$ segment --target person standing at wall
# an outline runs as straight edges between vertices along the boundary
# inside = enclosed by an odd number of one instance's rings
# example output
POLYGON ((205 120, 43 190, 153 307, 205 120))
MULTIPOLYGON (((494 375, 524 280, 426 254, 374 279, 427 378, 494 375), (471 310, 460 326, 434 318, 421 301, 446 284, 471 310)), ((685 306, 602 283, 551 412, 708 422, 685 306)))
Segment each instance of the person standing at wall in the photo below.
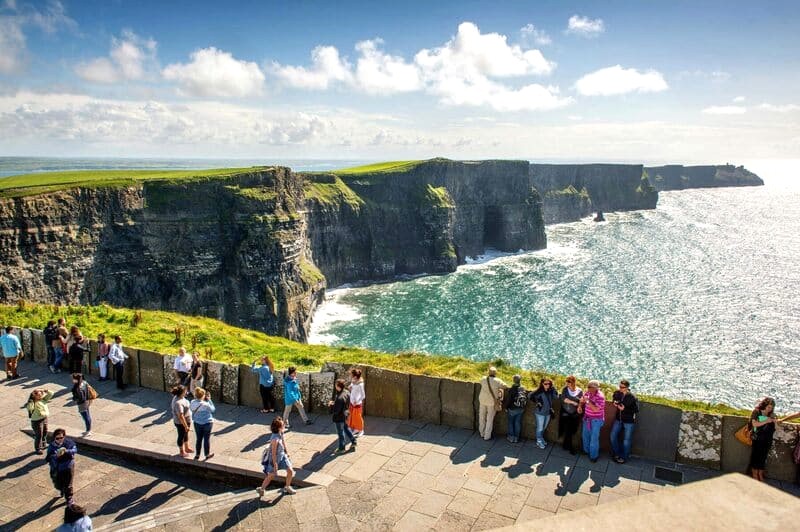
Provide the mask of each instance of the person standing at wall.
POLYGON ((629 381, 622 379, 619 384, 619 389, 612 395, 613 405, 616 410, 614 423, 612 427, 610 435, 612 454, 612 459, 616 462, 622 464, 629 458, 632 445, 632 438, 639 410, 639 406, 637 398, 630 391, 630 386, 629 381), (623 438, 622 445, 620 445, 620 432, 623 432, 623 438))
POLYGON ((88 341, 86 342, 81 333, 76 327, 71 342, 68 352, 68 363, 70 373, 82 373, 83 367, 83 362, 84 354, 89 351, 88 341))
POLYGON ((301 392, 296 377, 296 368, 292 365, 288 370, 284 377, 284 399, 285 405, 283 417, 284 423, 284 429, 290 428, 289 419, 293 406, 296 407, 303 421, 308 425, 313 422, 307 416, 302 401, 301 392))
POLYGON ((488 368, 488 376, 480 381, 481 386, 479 396, 479 434, 487 441, 491 439, 492 435, 494 419, 497 412, 502 410, 503 391, 506 387, 505 383, 495 376, 497 372, 496 367, 492 366, 488 368))
POLYGON ((193 360, 191 356, 186 351, 184 347, 181 347, 175 360, 173 368, 174 369, 174 373, 177 379, 177 384, 188 387, 188 378, 190 373, 193 360))
POLYGON ((124 362, 128 357, 123 348, 121 336, 116 335, 114 344, 111 345, 109 352, 108 359, 113 365, 117 388, 123 390, 125 389, 124 376, 124 362))
POLYGON ((55 356, 54 343, 58 335, 56 321, 54 320, 49 320, 43 331, 46 346, 47 356, 47 364, 51 373, 55 373, 55 356))
POLYGON ((349 415, 347 421, 348 425, 356 438, 364 434, 363 404, 365 399, 365 386, 361 370, 357 368, 350 369, 351 380, 349 394, 350 399, 349 408, 349 415))
POLYGON ((90 408, 93 400, 97 395, 94 389, 84 379, 82 373, 73 373, 72 376, 73 385, 71 390, 73 399, 77 406, 80 414, 84 421, 86 430, 83 434, 84 437, 91 436, 92 422, 90 408))
POLYGON ((336 426, 338 438, 338 446, 335 452, 338 454, 344 453, 346 443, 345 436, 351 443, 350 451, 354 452, 357 446, 356 439, 346 422, 349 412, 349 394, 344 379, 337 379, 335 383, 335 399, 328 402, 332 415, 332 420, 336 426))
MULTIPOLYGON (((202 388, 204 385, 203 364, 199 356, 199 352, 195 351, 192 354, 192 364, 189 376, 189 394, 193 397, 197 388, 202 388)), ((210 401, 210 395, 208 392, 206 395, 210 401)))
POLYGON ((273 394, 274 384, 274 366, 268 355, 261 358, 261 365, 257 367, 257 361, 253 361, 251 368, 252 372, 258 375, 259 381, 259 390, 262 402, 261 413, 271 413, 275 411, 275 402, 273 394))
POLYGON ((12 380, 20 377, 17 367, 19 360, 24 356, 20 342, 16 335, 13 334, 14 326, 6 326, 5 333, 0 338, 0 344, 2 347, 3 356, 5 361, 5 368, 7 379, 12 380))
POLYGON ((529 398, 535 405, 534 413, 536 422, 536 436, 537 446, 541 449, 545 449, 547 444, 544 434, 554 412, 553 407, 554 402, 558 398, 558 394, 553 386, 552 380, 548 378, 542 378, 539 387, 535 391, 531 393, 529 398))
POLYGON ((190 404, 191 415, 194 421, 196 436, 196 452, 194 459, 199 460, 202 448, 206 460, 212 458, 215 454, 210 452, 210 438, 213 427, 215 407, 210 397, 202 387, 196 387, 194 398, 190 404))
POLYGON ((48 447, 45 459, 50 467, 50 474, 55 487, 60 491, 60 495, 64 497, 68 505, 72 504, 75 457, 77 453, 77 448, 75 444, 71 439, 66 438, 65 429, 59 428, 53 432, 53 440, 48 447))
POLYGON ((64 318, 59 318, 57 324, 56 332, 58 333, 52 343, 54 351, 53 373, 60 373, 63 360, 67 353, 67 343, 69 335, 67 328, 66 322, 64 318))
POLYGON ((46 440, 48 429, 47 422, 49 415, 48 403, 53 399, 53 392, 46 389, 34 389, 30 394, 28 401, 23 407, 26 408, 31 424, 34 440, 34 450, 37 454, 41 455, 46 447, 46 440))
POLYGON ((99 334, 97 340, 98 344, 97 365, 100 377, 99 380, 102 381, 108 380, 108 356, 111 345, 106 340, 105 334, 99 334))
POLYGON ((590 380, 587 386, 588 390, 582 397, 579 403, 579 412, 584 415, 583 425, 582 440, 584 452, 588 454, 591 462, 597 462, 600 448, 599 443, 600 432, 604 423, 605 413, 605 398, 603 394, 600 390, 600 383, 596 380, 590 380))
POLYGON ((583 393, 582 389, 576 385, 576 379, 572 374, 566 378, 566 385, 563 389, 561 395, 561 408, 559 422, 559 435, 563 437, 562 447, 572 455, 576 454, 573 443, 574 436, 577 432, 579 425, 581 416, 578 410, 583 393))
POLYGON ((528 400, 528 393, 525 388, 521 386, 521 375, 514 375, 512 387, 508 389, 504 395, 504 407, 507 411, 508 421, 508 434, 507 438, 510 443, 518 443, 521 431, 522 416, 528 400))
POLYGON ((774 398, 766 397, 759 402, 751 414, 749 422, 752 432, 752 445, 749 466, 753 478, 763 482, 767 458, 772 445, 777 419, 774 412, 775 404, 774 398))
POLYGON ((170 408, 173 420, 177 433, 177 444, 180 456, 186 458, 194 451, 189 446, 189 434, 192 423, 192 415, 189 401, 185 398, 186 392, 186 388, 181 385, 177 385, 170 390, 173 396, 170 408))

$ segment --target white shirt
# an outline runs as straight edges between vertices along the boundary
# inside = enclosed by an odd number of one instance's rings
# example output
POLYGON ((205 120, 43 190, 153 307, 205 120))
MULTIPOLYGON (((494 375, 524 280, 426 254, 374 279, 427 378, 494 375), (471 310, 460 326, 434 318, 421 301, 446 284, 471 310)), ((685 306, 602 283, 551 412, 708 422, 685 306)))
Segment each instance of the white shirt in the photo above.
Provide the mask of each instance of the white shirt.
POLYGON ((356 406, 361 405, 365 398, 365 391, 363 382, 351 384, 350 393, 350 404, 356 406))
POLYGON ((494 405, 495 399, 499 399, 500 391, 506 388, 505 382, 495 377, 488 377, 491 382, 491 390, 489 389, 489 385, 485 376, 481 381, 481 387, 479 397, 479 403, 486 406, 490 406, 494 405))
POLYGON ((128 356, 124 352, 121 344, 114 343, 111 346, 108 357, 112 364, 116 364, 124 361, 128 356))
POLYGON ((185 355, 177 357, 174 364, 174 370, 187 373, 190 372, 193 361, 192 356, 187 353, 185 355))

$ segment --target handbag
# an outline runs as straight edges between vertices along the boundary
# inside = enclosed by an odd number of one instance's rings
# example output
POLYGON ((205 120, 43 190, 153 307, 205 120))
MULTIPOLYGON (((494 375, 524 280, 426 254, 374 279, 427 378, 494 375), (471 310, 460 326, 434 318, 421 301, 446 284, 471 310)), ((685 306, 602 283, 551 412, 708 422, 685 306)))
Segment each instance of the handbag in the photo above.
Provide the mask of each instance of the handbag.
POLYGON ((495 393, 491 384, 491 381, 489 376, 487 376, 487 383, 491 393, 494 400, 494 405, 495 411, 502 411, 502 403, 497 397, 495 393))
POLYGON ((750 424, 746 424, 738 430, 736 432, 734 435, 737 440, 741 443, 748 446, 752 446, 752 430, 749 425, 750 424))

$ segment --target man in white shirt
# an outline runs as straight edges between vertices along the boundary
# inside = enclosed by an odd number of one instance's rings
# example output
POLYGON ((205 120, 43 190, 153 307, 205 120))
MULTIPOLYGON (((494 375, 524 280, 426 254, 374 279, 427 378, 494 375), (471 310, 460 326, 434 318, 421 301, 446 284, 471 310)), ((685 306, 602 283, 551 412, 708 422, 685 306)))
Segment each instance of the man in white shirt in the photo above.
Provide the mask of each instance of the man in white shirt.
POLYGON ((174 368, 179 384, 186 386, 188 385, 188 379, 191 369, 193 361, 192 357, 186 352, 185 348, 181 347, 174 364, 174 368))
POLYGON ((486 440, 490 440, 492 436, 494 418, 497 411, 496 404, 502 404, 503 391, 506 387, 505 383, 496 377, 496 368, 492 366, 489 368, 487 377, 481 380, 481 387, 479 395, 479 434, 486 440))

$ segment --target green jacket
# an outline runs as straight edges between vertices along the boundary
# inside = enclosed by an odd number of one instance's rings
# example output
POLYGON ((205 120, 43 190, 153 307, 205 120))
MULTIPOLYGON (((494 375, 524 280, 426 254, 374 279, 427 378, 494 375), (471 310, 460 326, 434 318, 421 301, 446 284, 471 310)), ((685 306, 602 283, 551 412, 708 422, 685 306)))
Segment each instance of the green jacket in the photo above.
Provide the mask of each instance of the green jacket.
POLYGON ((53 397, 53 392, 46 391, 45 395, 38 401, 29 401, 26 406, 29 413, 31 421, 36 421, 47 418, 49 415, 49 411, 48 404, 53 397))

